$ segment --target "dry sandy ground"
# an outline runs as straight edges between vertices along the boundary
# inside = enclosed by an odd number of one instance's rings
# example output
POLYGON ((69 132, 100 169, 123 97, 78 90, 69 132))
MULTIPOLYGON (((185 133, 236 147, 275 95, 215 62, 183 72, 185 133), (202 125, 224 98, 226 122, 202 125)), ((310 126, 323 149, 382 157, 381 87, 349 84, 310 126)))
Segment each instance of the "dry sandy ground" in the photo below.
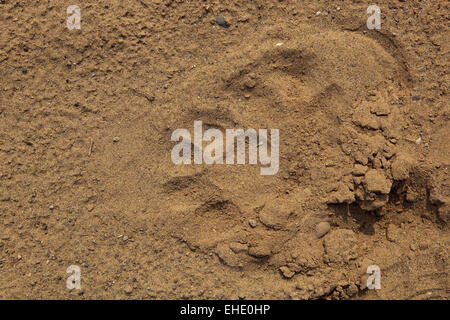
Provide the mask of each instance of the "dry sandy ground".
POLYGON ((443 0, 423 1, 377 0, 382 19, 381 30, 367 30, 367 8, 374 1, 150 0, 19 1, 0 0, 0 299, 99 299, 448 299, 449 193, 449 3, 443 0), (202 120, 205 128, 280 129, 280 168, 276 175, 263 176, 256 165, 173 165, 171 133, 179 127, 192 131, 195 120, 202 120), (66 8, 75 3, 81 7, 81 30, 68 30, 66 8), (71 264, 81 267, 81 290, 66 289, 67 269, 71 264), (381 290, 366 289, 367 266, 378 265, 381 271, 381 290), (230 26, 225 29, 216 23, 216 17, 224 17, 230 26))

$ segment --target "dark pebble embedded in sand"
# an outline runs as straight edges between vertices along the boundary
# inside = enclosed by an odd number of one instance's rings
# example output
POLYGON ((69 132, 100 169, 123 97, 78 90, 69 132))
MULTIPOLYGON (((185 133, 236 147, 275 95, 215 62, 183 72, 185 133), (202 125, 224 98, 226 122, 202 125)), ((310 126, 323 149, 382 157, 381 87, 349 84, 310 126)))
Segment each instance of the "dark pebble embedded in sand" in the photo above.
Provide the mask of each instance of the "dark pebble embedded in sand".
POLYGON ((229 26, 228 22, 226 21, 224 17, 217 17, 216 19, 216 23, 220 26, 224 28, 228 28, 229 26))

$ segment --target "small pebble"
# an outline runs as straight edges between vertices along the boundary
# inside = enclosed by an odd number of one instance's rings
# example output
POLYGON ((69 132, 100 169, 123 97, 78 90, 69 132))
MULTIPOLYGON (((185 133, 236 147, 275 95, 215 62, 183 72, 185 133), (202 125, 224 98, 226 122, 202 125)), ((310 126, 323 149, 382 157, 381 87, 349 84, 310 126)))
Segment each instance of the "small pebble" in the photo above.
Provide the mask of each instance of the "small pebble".
POLYGON ((287 266, 281 266, 283 267, 279 267, 281 268, 279 269, 284 277, 289 279, 293 277, 295 274, 294 272, 290 270, 287 266))
POLYGON ((53 204, 52 206, 51 204, 49 207, 50 210, 53 210, 54 208, 53 204))
POLYGON ((249 225, 253 228, 254 228, 258 225, 257 224, 256 220, 252 219, 249 220, 249 225))
POLYGON ((322 237, 329 232, 330 228, 330 224, 327 222, 319 222, 315 227, 315 231, 317 238, 321 238, 322 237))
POLYGON ((216 19, 216 23, 220 26, 224 28, 228 28, 229 26, 228 22, 226 21, 224 17, 217 17, 216 19))
POLYGON ((120 140, 120 138, 118 137, 114 137, 113 140, 113 142, 119 142, 120 140))
POLYGON ((128 285, 124 288, 124 292, 128 295, 130 295, 132 293, 133 289, 130 285, 128 285))

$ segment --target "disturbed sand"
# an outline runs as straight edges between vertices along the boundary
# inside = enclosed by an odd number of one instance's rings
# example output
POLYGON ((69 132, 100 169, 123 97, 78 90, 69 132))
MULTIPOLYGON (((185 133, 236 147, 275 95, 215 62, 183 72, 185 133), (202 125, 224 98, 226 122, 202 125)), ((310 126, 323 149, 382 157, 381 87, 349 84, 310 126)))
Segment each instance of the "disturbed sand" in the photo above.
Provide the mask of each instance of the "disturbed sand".
POLYGON ((195 1, 171 0, 81 1, 81 30, 68 30, 66 8, 76 1, 27 1, 1 0, 0 13, 0 299, 94 299, 448 299, 448 261, 450 208, 449 147, 449 3, 445 1, 376 1, 382 12, 381 30, 368 30, 366 25, 368 1, 195 1), (275 175, 261 176, 257 165, 173 165, 171 133, 180 127, 192 131, 194 121, 202 121, 204 129, 273 128, 280 129, 279 170, 275 175), (67 267, 80 265, 82 291, 66 289, 67 267), (369 264, 381 267, 381 290, 368 290, 365 286, 369 264))

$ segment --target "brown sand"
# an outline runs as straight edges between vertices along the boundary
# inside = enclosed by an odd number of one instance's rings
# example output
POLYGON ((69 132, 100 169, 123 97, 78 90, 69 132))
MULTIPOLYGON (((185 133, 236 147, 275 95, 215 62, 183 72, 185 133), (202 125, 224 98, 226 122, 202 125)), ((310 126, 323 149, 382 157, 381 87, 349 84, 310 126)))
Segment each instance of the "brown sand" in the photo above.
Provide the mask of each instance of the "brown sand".
POLYGON ((448 1, 376 1, 382 12, 381 30, 366 29, 367 7, 372 1, 254 1, 81 0, 82 30, 68 30, 66 8, 76 1, 29 1, 1 0, 0 11, 0 298, 93 299, 119 298, 148 299, 316 299, 448 299, 449 197, 449 102, 448 98, 449 6, 448 1), (257 165, 173 165, 170 156, 172 148, 171 133, 178 128, 193 130, 193 121, 202 120, 205 128, 280 128, 280 170, 275 176, 261 176, 257 165), (372 264, 380 266, 382 290, 365 289, 366 269, 372 264), (67 269, 71 265, 81 266, 82 291, 66 289, 67 269), (226 17, 229 29, 215 24, 216 17, 226 17))

